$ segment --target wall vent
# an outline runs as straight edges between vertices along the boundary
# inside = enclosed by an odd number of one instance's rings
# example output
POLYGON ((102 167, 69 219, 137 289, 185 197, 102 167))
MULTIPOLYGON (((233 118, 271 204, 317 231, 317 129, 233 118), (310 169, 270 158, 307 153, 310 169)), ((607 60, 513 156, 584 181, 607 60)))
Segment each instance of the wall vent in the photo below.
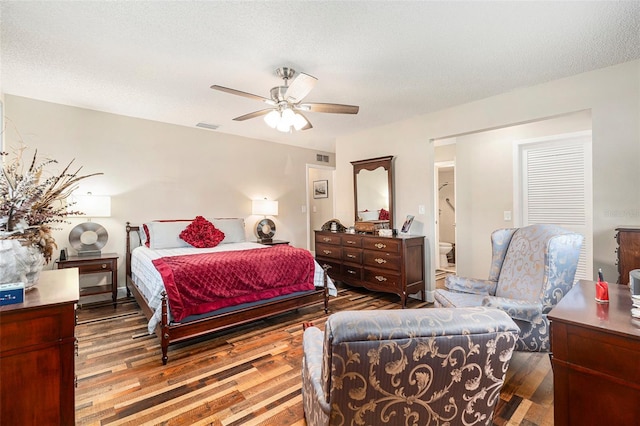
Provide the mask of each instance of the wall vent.
POLYGON ((207 128, 205 129, 215 130, 219 127, 218 125, 206 123, 204 122, 200 122, 196 124, 196 127, 207 128))
POLYGON ((329 156, 327 155, 317 154, 317 158, 316 156, 317 161, 322 162, 329 162, 329 156))

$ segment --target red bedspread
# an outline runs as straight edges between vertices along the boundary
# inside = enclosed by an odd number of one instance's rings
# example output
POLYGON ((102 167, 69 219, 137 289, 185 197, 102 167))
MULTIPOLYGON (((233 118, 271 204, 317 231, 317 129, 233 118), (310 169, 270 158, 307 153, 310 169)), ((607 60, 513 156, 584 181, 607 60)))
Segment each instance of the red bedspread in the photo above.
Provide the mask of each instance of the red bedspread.
POLYGON ((314 259, 309 251, 285 245, 277 245, 267 248, 166 257, 154 260, 153 263, 162 276, 173 316, 175 321, 179 321, 190 315, 206 313, 223 307, 256 301, 301 291, 314 289, 314 259))

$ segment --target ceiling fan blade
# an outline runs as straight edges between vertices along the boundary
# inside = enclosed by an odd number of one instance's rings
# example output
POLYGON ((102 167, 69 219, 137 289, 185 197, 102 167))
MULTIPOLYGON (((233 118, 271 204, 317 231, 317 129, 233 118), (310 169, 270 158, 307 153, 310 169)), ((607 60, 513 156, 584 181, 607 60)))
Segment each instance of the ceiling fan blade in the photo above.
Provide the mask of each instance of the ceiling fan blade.
POLYGON ((271 105, 275 105, 275 103, 270 99, 257 95, 221 86, 217 85, 211 85, 211 89, 217 90, 231 94, 242 96, 247 98, 261 101, 271 105))
POLYGON ((274 110, 271 108, 267 109, 265 109, 246 114, 232 119, 235 121, 242 121, 261 116, 263 116, 274 110))
POLYGON ((308 95, 315 85, 318 79, 305 73, 299 73, 294 79, 288 87, 286 93, 286 100, 291 103, 296 103, 301 101, 304 97, 308 95))
POLYGON ((348 105, 327 103, 305 103, 296 105, 296 108, 305 111, 327 113, 350 114, 357 114, 359 111, 359 106, 348 105))

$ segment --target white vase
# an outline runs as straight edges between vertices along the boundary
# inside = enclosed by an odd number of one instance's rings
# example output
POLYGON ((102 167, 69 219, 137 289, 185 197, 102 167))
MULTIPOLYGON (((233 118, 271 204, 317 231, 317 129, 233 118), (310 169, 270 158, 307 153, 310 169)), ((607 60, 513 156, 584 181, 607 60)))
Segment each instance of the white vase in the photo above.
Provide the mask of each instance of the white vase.
POLYGON ((7 283, 22 282, 25 286, 25 290, 30 289, 37 283, 40 273, 45 265, 44 256, 40 250, 32 245, 16 239, 5 239, 0 241, 0 283, 7 283))

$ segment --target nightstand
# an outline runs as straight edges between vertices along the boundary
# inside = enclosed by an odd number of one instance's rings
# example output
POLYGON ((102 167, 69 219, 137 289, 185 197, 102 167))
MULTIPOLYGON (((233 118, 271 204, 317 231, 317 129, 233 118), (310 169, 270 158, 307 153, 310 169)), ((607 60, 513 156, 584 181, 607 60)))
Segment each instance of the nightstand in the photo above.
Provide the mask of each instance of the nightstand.
POLYGON ((57 260, 57 269, 74 268, 78 268, 80 276, 89 274, 108 273, 111 275, 111 279, 110 284, 101 285, 86 287, 80 287, 80 297, 85 296, 107 293, 111 293, 114 309, 117 305, 117 263, 119 255, 115 253, 104 253, 96 255, 76 256, 70 256, 65 260, 57 260))
POLYGON ((289 243, 289 241, 282 240, 278 240, 262 241, 259 240, 255 242, 265 245, 271 245, 269 246, 278 245, 288 245, 289 243))

